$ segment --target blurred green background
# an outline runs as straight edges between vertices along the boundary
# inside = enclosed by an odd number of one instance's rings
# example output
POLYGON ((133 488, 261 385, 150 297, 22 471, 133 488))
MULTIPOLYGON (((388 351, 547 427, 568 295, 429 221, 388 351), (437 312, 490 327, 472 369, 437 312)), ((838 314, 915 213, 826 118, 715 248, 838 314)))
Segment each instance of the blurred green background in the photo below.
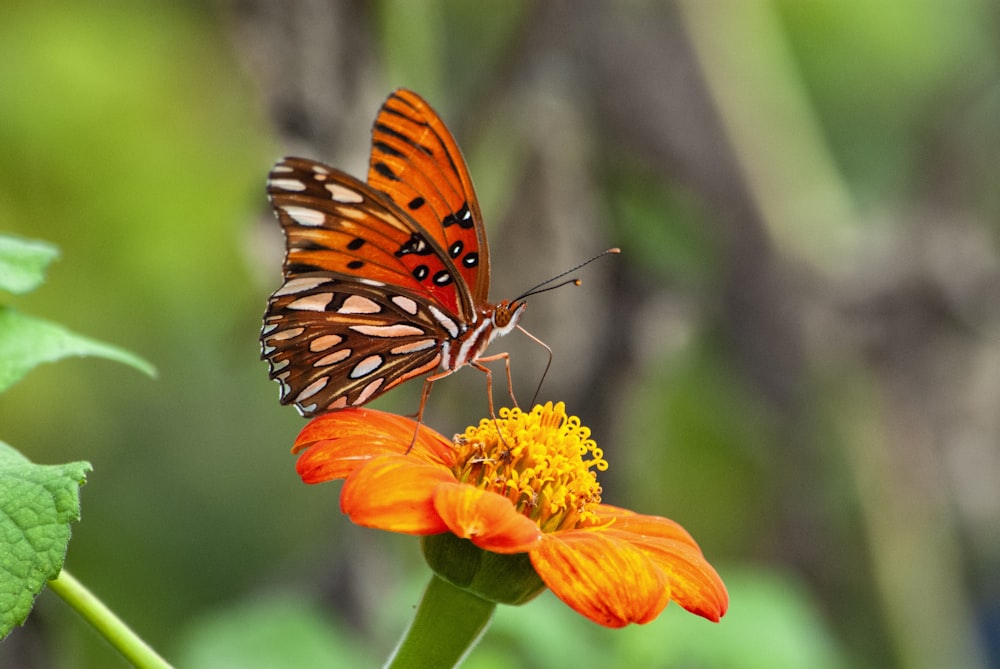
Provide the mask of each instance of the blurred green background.
MULTIPOLYGON (((731 610, 718 626, 671 608, 651 625, 612 632, 589 623, 548 595, 518 609, 504 608, 467 667, 1000 667, 1000 230, 1000 6, 988 0, 589 2, 274 2, 260 1, 8 2, 0 10, 0 231, 53 242, 63 250, 43 289, 4 302, 143 355, 160 369, 158 381, 102 360, 73 360, 37 369, 0 399, 0 437, 40 464, 85 459, 93 463, 66 565, 178 667, 378 666, 397 640, 428 577, 414 539, 355 528, 339 516, 337 483, 308 488, 298 481, 289 447, 304 421, 278 401, 256 341, 266 296, 280 284, 281 238, 262 189, 272 161, 286 153, 307 155, 364 175, 371 122, 382 98, 397 85, 416 89, 439 110, 466 153, 492 236, 494 299, 510 296, 610 245, 624 252, 582 272, 583 286, 533 298, 523 324, 556 350, 540 399, 563 399, 593 430, 613 468, 602 478, 607 502, 677 519, 693 533, 730 588, 731 610)), ((45 592, 28 623, 0 645, 0 667, 126 666, 56 598, 45 592)), ((480 375, 465 371, 435 386, 427 422, 449 434, 486 413, 480 375)), ((490 350, 510 350, 521 403, 527 402, 546 362, 538 347, 514 334, 490 350)), ((409 414, 416 406, 419 383, 378 401, 381 407, 409 414)))

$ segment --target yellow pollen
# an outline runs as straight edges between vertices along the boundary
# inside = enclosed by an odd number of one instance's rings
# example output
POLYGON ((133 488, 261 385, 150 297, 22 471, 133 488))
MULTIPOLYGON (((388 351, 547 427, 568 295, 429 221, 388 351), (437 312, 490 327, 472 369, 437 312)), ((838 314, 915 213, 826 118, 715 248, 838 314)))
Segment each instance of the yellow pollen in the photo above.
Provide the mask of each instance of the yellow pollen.
POLYGON ((597 520, 591 509, 601 501, 601 489, 596 472, 608 470, 602 451, 590 437, 590 431, 576 416, 567 416, 563 402, 535 406, 529 413, 516 409, 501 408, 497 419, 485 418, 453 439, 457 455, 453 470, 458 480, 506 496, 522 514, 536 521, 543 533, 572 528, 597 520))

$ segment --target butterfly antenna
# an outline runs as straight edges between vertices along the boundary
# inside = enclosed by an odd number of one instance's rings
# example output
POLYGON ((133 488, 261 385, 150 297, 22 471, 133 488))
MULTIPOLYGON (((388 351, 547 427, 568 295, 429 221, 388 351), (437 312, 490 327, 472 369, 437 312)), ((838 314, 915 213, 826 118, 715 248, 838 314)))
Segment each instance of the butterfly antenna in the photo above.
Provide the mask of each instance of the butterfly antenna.
MULTIPOLYGON (((620 253, 620 249, 615 247, 606 250, 571 268, 534 286, 511 302, 515 303, 519 302, 527 297, 550 291, 568 284, 580 285, 581 281, 575 278, 555 283, 567 275, 580 269, 585 266, 606 255, 620 253)), ((534 406, 553 360, 553 351, 546 343, 526 330, 520 324, 516 327, 532 340, 544 348, 548 354, 548 360, 532 399, 531 405, 534 406)))
POLYGON ((545 280, 521 294, 512 302, 518 302, 527 297, 552 290, 568 284, 580 285, 580 279, 573 279, 567 280, 555 285, 549 285, 571 273, 576 271, 602 257, 611 254, 620 254, 620 249, 616 247, 606 250, 575 266, 550 278, 545 280))

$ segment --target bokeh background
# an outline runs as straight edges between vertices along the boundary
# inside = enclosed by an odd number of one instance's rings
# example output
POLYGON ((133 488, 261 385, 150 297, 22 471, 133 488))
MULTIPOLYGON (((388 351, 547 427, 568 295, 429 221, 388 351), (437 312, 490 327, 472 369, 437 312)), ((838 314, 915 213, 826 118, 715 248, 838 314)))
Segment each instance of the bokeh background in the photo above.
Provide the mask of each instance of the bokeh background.
MULTIPOLYGON (((159 368, 156 382, 105 360, 72 360, 38 369, 0 398, 0 437, 40 464, 85 459, 93 463, 66 565, 178 667, 378 667, 407 623, 428 574, 413 539, 353 527, 338 512, 339 483, 308 488, 298 481, 289 447, 303 420, 279 403, 256 340, 265 299, 280 284, 281 234, 264 201, 263 182, 273 160, 289 153, 315 157, 363 176, 373 115, 390 89, 407 85, 429 99, 451 127, 468 159, 491 235, 494 299, 509 297, 611 245, 624 252, 581 271, 584 286, 533 297, 523 324, 556 351, 540 397, 562 400, 592 428, 612 467, 603 479, 606 501, 678 520, 693 533, 730 587, 731 612, 716 626, 672 607, 653 624, 616 631, 597 628, 547 594, 524 607, 503 609, 467 667, 1000 667, 1000 182, 1000 5, 990 0, 792 0, 380 2, 225 0, 214 2, 67 2, 6 2, 0 10, 0 231, 53 242, 63 250, 43 289, 4 302, 139 353, 159 368)), ((61 601, 45 592, 28 623, 0 645, 0 667, 125 667, 61 601)), ((441 432, 454 433, 486 413, 482 376, 469 369, 436 385, 426 419, 441 432)), ((526 403, 547 362, 543 351, 516 333, 491 349, 511 351, 517 394, 526 403)), ((379 407, 410 414, 420 391, 416 382, 379 401, 379 407)))

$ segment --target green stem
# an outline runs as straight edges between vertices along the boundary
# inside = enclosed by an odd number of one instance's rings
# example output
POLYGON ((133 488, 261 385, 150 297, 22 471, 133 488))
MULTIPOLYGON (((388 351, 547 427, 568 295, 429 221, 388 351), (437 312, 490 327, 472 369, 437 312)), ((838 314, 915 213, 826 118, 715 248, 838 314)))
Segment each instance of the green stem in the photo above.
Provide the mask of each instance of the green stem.
POLYGON ((84 586, 63 568, 58 578, 48 581, 48 587, 74 609, 134 666, 143 669, 172 669, 170 665, 84 586))
POLYGON ((393 655, 385 665, 385 669, 441 669, 458 666, 463 659, 479 640, 487 628, 496 605, 458 588, 441 578, 435 575, 427 587, 413 622, 393 655))

